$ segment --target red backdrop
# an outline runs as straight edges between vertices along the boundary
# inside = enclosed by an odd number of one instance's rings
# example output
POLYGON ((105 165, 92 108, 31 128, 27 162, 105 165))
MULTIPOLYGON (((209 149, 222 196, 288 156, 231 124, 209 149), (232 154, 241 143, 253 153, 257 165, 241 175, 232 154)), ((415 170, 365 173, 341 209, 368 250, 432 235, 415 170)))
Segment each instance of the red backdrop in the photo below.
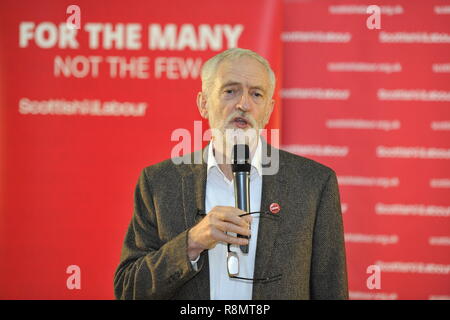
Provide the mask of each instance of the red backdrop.
POLYGON ((285 149, 312 158, 333 168, 338 175, 343 211, 349 278, 350 299, 450 299, 450 165, 450 7, 447 1, 379 1, 373 3, 357 3, 348 1, 286 1, 284 8, 283 53, 284 58, 283 101, 283 144, 285 149), (366 22, 370 15, 365 12, 368 4, 377 4, 381 10, 380 29, 369 29, 366 22), (375 274, 370 265, 377 265, 382 269, 378 288, 367 287, 367 279, 375 274))
MULTIPOLYGON (((140 169, 169 157, 177 141, 170 141, 174 129, 185 128, 194 134, 194 121, 201 121, 194 101, 200 88, 199 67, 210 56, 231 46, 253 49, 267 58, 275 69, 281 96, 269 128, 281 128, 283 148, 331 166, 337 172, 343 205, 350 288, 350 297, 356 299, 425 299, 448 298, 450 294, 449 217, 450 40, 449 7, 444 1, 399 1, 393 5, 386 1, 378 1, 381 11, 381 29, 368 30, 366 6, 327 1, 187 1, 76 1, 81 10, 81 28, 75 33, 64 28, 70 1, 7 1, 0 5, 0 299, 113 299, 112 279, 119 259, 122 241, 132 213, 132 195, 140 169), (79 265, 81 289, 68 289, 66 267, 79 265), (381 266, 381 288, 367 288, 369 265, 381 266)), ((191 142, 192 150, 205 145, 191 142)))
MULTIPOLYGON (((141 169, 169 157, 177 141, 171 142, 171 133, 178 128, 186 128, 193 134, 194 121, 201 121, 196 105, 196 96, 201 87, 199 74, 201 63, 213 55, 232 46, 249 48, 259 52, 269 60, 280 78, 282 10, 280 1, 197 1, 193 4, 188 1, 76 1, 81 10, 81 28, 75 36, 60 34, 59 25, 67 19, 66 9, 72 1, 3 1, 0 6, 1 59, 2 163, 2 190, 0 254, 0 298, 61 298, 106 299, 113 298, 113 275, 118 263, 123 239, 132 213, 134 188, 141 169), (79 266, 81 273, 81 290, 68 290, 66 268, 71 265, 79 266), (74 69, 59 65, 69 58, 75 61, 74 69), (143 66, 130 65, 132 58, 141 58, 143 66), (55 45, 47 48, 52 42, 54 29, 58 31, 55 45), (114 106, 111 101, 123 104, 114 106)), ((277 114, 270 125, 277 128, 277 114)), ((207 123, 203 121, 203 130, 207 130, 207 123)))

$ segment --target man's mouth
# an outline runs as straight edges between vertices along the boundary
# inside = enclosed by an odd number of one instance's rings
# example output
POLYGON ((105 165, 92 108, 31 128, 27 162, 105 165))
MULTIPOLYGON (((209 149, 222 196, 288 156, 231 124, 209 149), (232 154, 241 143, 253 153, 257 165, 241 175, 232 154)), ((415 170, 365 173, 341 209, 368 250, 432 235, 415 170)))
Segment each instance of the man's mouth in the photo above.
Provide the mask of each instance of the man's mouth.
POLYGON ((250 126, 250 122, 246 119, 242 117, 236 117, 232 119, 231 123, 235 126, 242 129, 246 128, 250 126))

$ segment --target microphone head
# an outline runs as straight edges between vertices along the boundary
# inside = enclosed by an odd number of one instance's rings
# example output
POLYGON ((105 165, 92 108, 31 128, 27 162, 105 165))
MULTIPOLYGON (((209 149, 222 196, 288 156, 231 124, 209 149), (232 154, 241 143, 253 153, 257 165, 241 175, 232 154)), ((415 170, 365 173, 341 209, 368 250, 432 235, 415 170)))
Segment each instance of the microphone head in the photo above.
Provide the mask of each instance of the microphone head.
POLYGON ((250 154, 249 146, 246 144, 235 144, 233 148, 233 156, 232 171, 235 172, 250 172, 251 166, 249 162, 250 154))

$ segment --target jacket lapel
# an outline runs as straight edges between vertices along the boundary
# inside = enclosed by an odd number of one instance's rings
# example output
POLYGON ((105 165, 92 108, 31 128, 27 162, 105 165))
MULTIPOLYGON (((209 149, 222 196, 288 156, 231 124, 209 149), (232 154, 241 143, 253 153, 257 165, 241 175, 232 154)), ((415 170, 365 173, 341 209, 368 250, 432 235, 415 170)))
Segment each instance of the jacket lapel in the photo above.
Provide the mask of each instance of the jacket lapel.
POLYGON ((185 219, 186 228, 189 228, 195 225, 198 221, 199 213, 205 213, 205 194, 206 190, 207 168, 206 163, 202 162, 201 164, 191 164, 185 167, 183 166, 185 170, 182 171, 182 183, 183 203, 185 219))
MULTIPOLYGON (((275 214, 273 218, 261 218, 259 222, 256 254, 255 261, 254 278, 263 278, 276 276, 271 270, 268 270, 268 262, 272 260, 272 254, 275 242, 279 235, 281 221, 283 218, 283 205, 288 200, 284 198, 288 193, 285 186, 284 179, 281 172, 281 164, 280 166, 280 170, 277 174, 271 175, 263 175, 262 182, 261 211, 265 211, 270 213, 270 204, 275 203, 280 204, 281 210, 279 213, 275 214)), ((255 283, 253 286, 253 299, 260 299, 266 295, 264 291, 267 287, 265 284, 255 283)), ((267 165, 271 165, 270 161, 266 161, 267 165)), ((263 149, 263 159, 266 154, 263 149)))
MULTIPOLYGON (((205 212, 205 201, 207 170, 207 165, 202 156, 200 164, 199 162, 199 153, 207 152, 207 148, 193 153, 191 158, 187 160, 192 164, 179 166, 182 179, 182 195, 184 212, 185 226, 188 229, 194 226, 205 212)), ((210 299, 209 268, 207 251, 205 251, 198 263, 200 269, 202 270, 192 279, 196 284, 198 299, 202 300, 206 300, 210 299)))

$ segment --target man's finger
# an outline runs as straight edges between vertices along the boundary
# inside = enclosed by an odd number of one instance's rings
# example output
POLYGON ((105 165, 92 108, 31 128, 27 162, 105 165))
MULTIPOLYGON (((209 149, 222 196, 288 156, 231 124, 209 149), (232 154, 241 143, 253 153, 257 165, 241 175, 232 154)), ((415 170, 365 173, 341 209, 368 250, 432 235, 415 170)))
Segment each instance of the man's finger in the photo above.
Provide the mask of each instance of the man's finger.
POLYGON ((249 243, 248 239, 235 237, 225 233, 222 233, 219 237, 218 241, 221 242, 238 245, 248 245, 249 243))
POLYGON ((224 232, 230 232, 246 236, 249 236, 250 234, 250 230, 248 227, 244 227, 238 226, 232 223, 224 222, 220 222, 215 226, 219 229, 224 232))
POLYGON ((218 212, 218 219, 222 221, 229 222, 243 227, 248 228, 249 224, 249 220, 244 218, 246 217, 240 217, 238 216, 244 212, 238 211, 220 211, 222 212, 218 212))

